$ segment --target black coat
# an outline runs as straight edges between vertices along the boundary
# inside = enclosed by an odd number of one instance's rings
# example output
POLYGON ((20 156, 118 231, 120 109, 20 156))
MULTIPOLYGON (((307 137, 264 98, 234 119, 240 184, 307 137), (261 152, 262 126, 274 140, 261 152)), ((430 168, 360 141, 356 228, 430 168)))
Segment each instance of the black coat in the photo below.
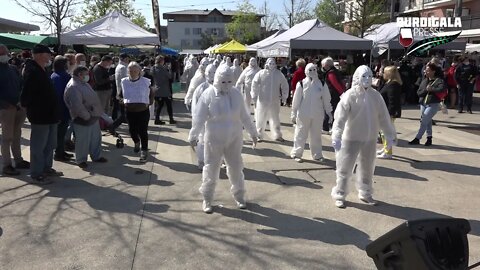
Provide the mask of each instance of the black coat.
POLYGON ((390 81, 390 82, 385 83, 380 92, 384 100, 390 115, 393 118, 400 118, 401 116, 401 103, 402 87, 399 83, 394 81, 390 81))
POLYGON ((441 101, 436 95, 435 93, 439 93, 445 90, 446 86, 443 79, 441 78, 436 78, 432 80, 427 79, 429 78, 424 78, 421 83, 418 90, 417 89, 417 93, 419 97, 419 103, 422 104, 429 104, 440 103, 441 101), (431 92, 428 92, 426 89, 430 84, 432 88, 431 92))
POLYGON ((23 86, 20 98, 21 106, 26 107, 27 117, 31 124, 38 124, 45 125, 58 123, 60 119, 59 106, 57 97, 54 86, 48 73, 34 61, 30 59, 26 61, 23 73, 23 86))

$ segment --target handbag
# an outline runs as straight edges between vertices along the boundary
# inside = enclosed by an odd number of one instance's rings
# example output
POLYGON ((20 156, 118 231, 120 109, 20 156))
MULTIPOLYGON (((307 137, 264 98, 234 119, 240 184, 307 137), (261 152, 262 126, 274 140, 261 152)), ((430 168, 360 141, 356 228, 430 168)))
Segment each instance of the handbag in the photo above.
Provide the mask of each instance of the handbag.
MULTIPOLYGON (((434 92, 435 96, 440 100, 442 101, 443 100, 447 97, 448 93, 448 88, 445 88, 443 91, 439 92, 434 92)), ((433 85, 438 79, 438 78, 432 83, 433 85)))

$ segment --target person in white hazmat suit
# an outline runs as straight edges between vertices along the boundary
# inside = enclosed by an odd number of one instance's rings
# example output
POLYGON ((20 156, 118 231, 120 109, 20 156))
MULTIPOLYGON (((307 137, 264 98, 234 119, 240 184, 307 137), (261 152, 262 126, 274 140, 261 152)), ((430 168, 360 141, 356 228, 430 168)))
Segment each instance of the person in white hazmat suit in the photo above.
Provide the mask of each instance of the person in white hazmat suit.
POLYGON ((205 56, 201 61, 199 66, 194 76, 190 82, 188 89, 188 90, 184 99, 184 102, 188 110, 190 108, 195 90, 198 86, 206 81, 206 77, 205 72, 206 68, 209 64, 208 60, 205 56))
POLYGON ((336 154, 336 185, 332 190, 331 194, 336 206, 340 208, 345 208, 345 200, 348 193, 348 181, 352 176, 355 163, 358 165, 356 172, 357 176, 356 185, 358 192, 358 198, 362 201, 371 205, 376 205, 377 203, 372 196, 373 192, 372 181, 374 171, 376 155, 376 144, 378 132, 381 130, 385 135, 387 142, 387 149, 392 147, 396 132, 391 122, 389 113, 384 101, 379 92, 372 88, 372 72, 369 67, 363 65, 357 68, 353 76, 351 89, 345 92, 342 96, 338 104, 334 114, 334 121, 332 129, 332 144, 336 154))
POLYGON ((322 83, 318 77, 317 66, 311 63, 306 66, 305 71, 306 78, 297 83, 295 92, 293 97, 291 117, 292 122, 295 126, 294 144, 291 152, 291 156, 296 162, 301 162, 305 144, 308 137, 310 138, 310 148, 313 159, 317 161, 323 161, 322 146, 322 135, 323 121, 325 113, 332 119, 332 113, 331 98, 328 86, 322 83))
POLYGON ((236 88, 240 90, 242 92, 247 110, 250 113, 251 108, 250 107, 252 102, 251 91, 252 82, 254 77, 260 70, 258 66, 257 61, 256 59, 252 57, 249 61, 249 64, 241 74, 236 83, 236 88))
POLYGON ((189 141, 192 146, 196 146, 201 131, 205 128, 204 141, 205 139, 205 166, 203 167, 202 184, 199 190, 204 197, 202 208, 205 213, 213 213, 212 203, 216 184, 219 177, 221 161, 223 156, 227 165, 227 174, 231 184, 231 192, 239 208, 246 209, 243 167, 243 162, 241 154, 243 143, 243 127, 249 132, 253 142, 253 147, 255 147, 257 140, 257 133, 249 115, 248 115, 244 105, 241 93, 233 87, 233 72, 227 67, 221 67, 215 74, 213 86, 209 87, 201 96, 196 106, 194 120, 189 135, 189 141))
POLYGON ((187 90, 189 86, 191 81, 194 76, 199 65, 197 59, 192 55, 190 55, 187 60, 184 69, 184 71, 182 75, 182 83, 183 81, 186 85, 187 90))
POLYGON ((233 66, 231 68, 234 74, 234 82, 237 82, 243 70, 242 71, 242 67, 240 67, 240 63, 238 59, 234 59, 233 64, 233 66))
MULTIPOLYGON (((194 92, 191 106, 192 114, 192 122, 194 121, 196 106, 197 103, 204 91, 213 84, 215 73, 217 68, 213 64, 209 64, 206 69, 205 73, 207 81, 201 84, 196 88, 194 92)), ((198 166, 199 169, 203 169, 204 163, 204 130, 199 133, 198 139, 198 143, 195 151, 197 156, 198 166)))
POLYGON ((256 101, 255 116, 256 126, 259 137, 259 141, 263 140, 265 127, 268 119, 270 125, 270 129, 273 134, 273 138, 277 141, 284 142, 280 128, 280 120, 279 116, 280 110, 280 102, 285 103, 288 96, 289 86, 285 77, 277 67, 275 59, 271 58, 268 58, 264 69, 259 71, 254 77, 252 83, 251 98, 256 101))

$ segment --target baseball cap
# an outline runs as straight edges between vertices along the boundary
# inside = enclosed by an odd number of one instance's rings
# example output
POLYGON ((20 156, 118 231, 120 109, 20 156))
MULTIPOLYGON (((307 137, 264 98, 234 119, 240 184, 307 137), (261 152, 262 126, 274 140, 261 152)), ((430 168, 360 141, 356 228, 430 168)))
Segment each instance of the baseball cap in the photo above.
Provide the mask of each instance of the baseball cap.
POLYGON ((50 54, 52 53, 50 49, 46 46, 41 44, 38 44, 34 46, 32 52, 34 54, 44 53, 48 53, 50 54))

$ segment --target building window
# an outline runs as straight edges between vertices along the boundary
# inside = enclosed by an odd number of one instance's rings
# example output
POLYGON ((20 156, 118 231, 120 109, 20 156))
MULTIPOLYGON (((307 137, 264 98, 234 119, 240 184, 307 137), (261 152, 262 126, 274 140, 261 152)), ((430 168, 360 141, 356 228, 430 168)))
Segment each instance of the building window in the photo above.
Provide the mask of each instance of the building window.
POLYGON ((201 40, 195 39, 197 40, 193 40, 193 47, 197 48, 200 47, 201 47, 201 40))
POLYGON ((185 35, 190 35, 190 28, 185 28, 185 35))
POLYGON ((452 8, 448 8, 450 9, 446 9, 445 12, 445 16, 448 17, 454 17, 454 9, 452 8))
POLYGON ((192 32, 194 36, 195 35, 201 35, 202 31, 202 29, 200 28, 193 28, 192 32))
POLYGON ((182 48, 187 47, 191 46, 190 45, 190 41, 187 39, 182 39, 181 42, 181 46, 182 48))

